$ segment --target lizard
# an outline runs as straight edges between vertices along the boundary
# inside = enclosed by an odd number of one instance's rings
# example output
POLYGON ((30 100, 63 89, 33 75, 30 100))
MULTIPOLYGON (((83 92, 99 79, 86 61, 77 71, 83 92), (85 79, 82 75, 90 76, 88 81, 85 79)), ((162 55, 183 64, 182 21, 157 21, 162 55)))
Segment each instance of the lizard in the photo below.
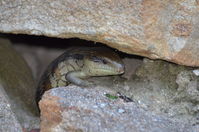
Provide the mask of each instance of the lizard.
POLYGON ((48 90, 56 87, 60 87, 69 85, 71 83, 76 85, 85 87, 91 85, 92 85, 92 83, 85 80, 89 77, 100 76, 118 75, 124 73, 124 65, 121 58, 112 50, 108 48, 104 47, 73 47, 68 49, 64 52, 64 53, 51 62, 42 76, 39 82, 36 92, 36 101, 37 105, 38 103, 41 99, 44 92, 48 90))

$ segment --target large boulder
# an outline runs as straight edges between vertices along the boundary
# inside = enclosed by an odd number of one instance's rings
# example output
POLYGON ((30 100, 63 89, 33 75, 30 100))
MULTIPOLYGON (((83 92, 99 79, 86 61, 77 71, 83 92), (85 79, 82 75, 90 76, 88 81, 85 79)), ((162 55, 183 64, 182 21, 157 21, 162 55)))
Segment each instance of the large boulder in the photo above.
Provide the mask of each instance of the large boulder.
POLYGON ((180 64, 191 66, 199 66, 199 45, 198 47, 199 29, 199 12, 198 8, 199 4, 198 0, 183 0, 185 1, 177 0, 169 0, 165 1, 159 0, 100 0, 52 0, 44 1, 46 0, 28 0, 24 1, 18 0, 5 0, 0 2, 0 32, 11 33, 17 33, 49 36, 63 38, 68 38, 75 37, 104 43, 119 50, 127 53, 140 55, 155 59, 162 59, 180 64))
POLYGON ((46 92, 40 102, 41 114, 41 132, 63 132, 67 131, 72 132, 119 132, 155 132, 159 131, 164 132, 184 132, 189 131, 196 132, 193 128, 182 121, 178 120, 173 120, 163 116, 159 115, 155 115, 151 112, 140 108, 133 102, 126 102, 121 98, 116 97, 111 95, 112 91, 106 90, 102 87, 94 87, 87 89, 83 89, 79 87, 75 86, 65 87, 52 89, 46 92), (106 95, 111 94, 108 96, 106 95))

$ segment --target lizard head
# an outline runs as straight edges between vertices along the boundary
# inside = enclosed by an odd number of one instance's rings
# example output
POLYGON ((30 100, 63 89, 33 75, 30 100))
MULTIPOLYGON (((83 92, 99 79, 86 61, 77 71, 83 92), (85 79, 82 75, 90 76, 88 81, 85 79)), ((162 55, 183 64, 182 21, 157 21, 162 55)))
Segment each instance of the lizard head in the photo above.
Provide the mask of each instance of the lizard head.
POLYGON ((85 56, 84 63, 86 68, 87 74, 89 74, 91 76, 101 76, 112 75, 116 75, 124 73, 124 65, 120 57, 113 51, 109 49, 105 48, 99 48, 93 51, 86 57, 85 56))

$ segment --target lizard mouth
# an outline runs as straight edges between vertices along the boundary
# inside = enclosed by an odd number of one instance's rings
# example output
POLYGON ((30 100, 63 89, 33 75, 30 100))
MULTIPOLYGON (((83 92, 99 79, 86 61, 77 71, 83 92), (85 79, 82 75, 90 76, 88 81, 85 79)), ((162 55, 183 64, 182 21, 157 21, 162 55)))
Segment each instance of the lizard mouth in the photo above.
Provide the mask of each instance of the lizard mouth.
POLYGON ((124 73, 124 69, 123 68, 117 69, 101 68, 99 68, 95 69, 97 74, 98 72, 100 76, 100 74, 107 75, 116 75, 124 73))

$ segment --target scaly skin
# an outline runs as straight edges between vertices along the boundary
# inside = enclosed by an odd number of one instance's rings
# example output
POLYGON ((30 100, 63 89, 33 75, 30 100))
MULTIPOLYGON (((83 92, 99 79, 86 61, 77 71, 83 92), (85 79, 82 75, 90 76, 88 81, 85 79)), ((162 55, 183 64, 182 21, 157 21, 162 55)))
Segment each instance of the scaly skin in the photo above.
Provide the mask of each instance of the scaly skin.
POLYGON ((91 84, 91 83, 85 80, 81 80, 83 79, 94 76, 99 76, 118 75, 124 73, 124 65, 122 61, 118 55, 116 53, 109 49, 104 47, 75 47, 69 49, 50 64, 40 80, 36 95, 36 102, 38 103, 45 91, 50 89, 52 88, 66 86, 70 83, 72 83, 79 86, 87 86, 91 84))

